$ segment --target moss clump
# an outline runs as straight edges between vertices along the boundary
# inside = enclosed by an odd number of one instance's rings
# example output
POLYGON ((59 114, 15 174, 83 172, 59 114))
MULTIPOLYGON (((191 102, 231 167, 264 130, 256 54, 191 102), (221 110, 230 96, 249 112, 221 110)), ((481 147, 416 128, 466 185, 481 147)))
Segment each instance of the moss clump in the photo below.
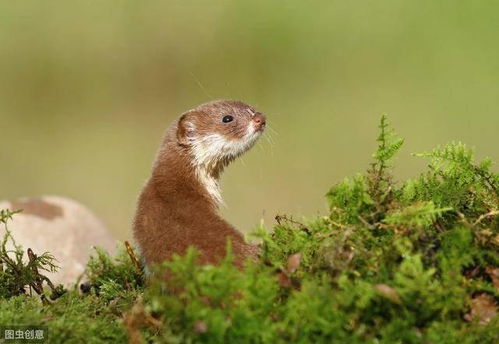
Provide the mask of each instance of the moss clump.
MULTIPOLYGON (((21 288, 22 292, 13 293, 18 287, 12 288, 8 278, 4 278, 6 272, 0 272, 0 288, 10 291, 0 296, 0 325, 5 326, 19 325, 32 326, 48 326, 48 338, 50 343, 106 343, 111 342, 122 343, 127 341, 128 335, 122 321, 123 313, 132 307, 142 292, 143 279, 141 274, 132 263, 126 251, 120 251, 115 258, 111 258, 100 249, 96 249, 96 253, 88 262, 83 290, 79 291, 76 287, 66 291, 55 300, 42 297, 30 296, 29 282, 21 288)), ((23 252, 19 245, 15 250, 6 252, 10 255, 20 256, 23 252)), ((27 267, 21 264, 21 270, 27 267)))
POLYGON ((81 341, 94 342, 122 341, 175 343, 202 342, 274 343, 278 342, 357 343, 494 343, 499 341, 499 318, 496 314, 499 295, 499 175, 491 171, 491 161, 475 162, 472 150, 459 143, 453 143, 421 155, 429 159, 429 170, 417 178, 397 185, 391 174, 391 161, 404 143, 389 128, 383 116, 380 127, 379 145, 372 164, 366 173, 336 184, 326 195, 330 208, 328 215, 302 223, 280 216, 276 218, 278 223, 271 232, 259 227, 255 234, 262 242, 261 260, 241 272, 231 264, 231 254, 218 266, 201 266, 196 263, 196 252, 192 249, 184 256, 154 267, 153 273, 146 286, 132 255, 122 252, 116 260, 100 252, 89 262, 87 274, 90 280, 83 295, 71 290, 52 304, 45 305, 26 295, 3 295, 0 299, 0 323, 43 324, 51 329, 51 342, 81 341), (169 278, 166 284, 163 276, 167 270, 169 278))

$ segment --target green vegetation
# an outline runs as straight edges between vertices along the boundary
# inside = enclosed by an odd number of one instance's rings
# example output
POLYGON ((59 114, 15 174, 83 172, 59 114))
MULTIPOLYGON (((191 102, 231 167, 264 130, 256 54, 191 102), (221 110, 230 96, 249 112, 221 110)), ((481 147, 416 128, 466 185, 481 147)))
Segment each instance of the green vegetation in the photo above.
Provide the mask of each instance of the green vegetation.
MULTIPOLYGON (((261 262, 249 264, 244 272, 232 266, 230 253, 219 266, 198 266, 194 250, 152 269, 152 274, 146 285, 133 252, 124 250, 113 260, 100 251, 89 261, 84 292, 68 291, 55 301, 43 304, 34 297, 19 294, 18 283, 13 290, 1 280, 0 323, 35 325, 42 324, 50 327, 51 343, 115 341, 181 343, 187 342, 292 343, 497 343, 499 339, 499 319, 496 315, 499 289, 499 174, 491 171, 491 161, 475 162, 472 150, 459 143, 452 143, 421 155, 429 159, 428 171, 416 178, 397 185, 391 173, 392 160, 404 142, 390 130, 383 116, 373 163, 365 174, 347 179, 331 188, 326 195, 331 210, 327 215, 302 223, 285 216, 277 216, 277 226, 270 232, 260 227, 255 234, 261 241, 261 262), (165 270, 169 278, 165 284, 165 270)), ((10 272, 3 267, 2 277, 10 272)))

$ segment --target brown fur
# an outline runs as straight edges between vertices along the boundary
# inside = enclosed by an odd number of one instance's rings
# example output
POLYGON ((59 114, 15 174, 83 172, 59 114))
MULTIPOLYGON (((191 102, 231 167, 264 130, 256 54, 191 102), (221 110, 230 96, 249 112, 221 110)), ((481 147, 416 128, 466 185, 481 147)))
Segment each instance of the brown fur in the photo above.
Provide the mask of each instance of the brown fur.
MULTIPOLYGON (((246 258, 256 256, 257 248, 244 242, 243 236, 217 213, 217 204, 200 180, 193 165, 193 158, 189 139, 190 135, 208 135, 212 133, 218 133, 231 140, 240 140, 250 121, 257 121, 260 132, 265 125, 265 117, 241 102, 227 101, 220 101, 203 105, 186 113, 168 129, 154 165, 152 175, 146 184, 139 198, 134 224, 134 235, 146 264, 156 263, 170 258, 174 253, 183 254, 191 244, 200 251, 200 264, 216 264, 226 255, 227 238, 231 240, 236 265, 241 266, 246 258), (218 119, 230 113, 238 118, 233 123, 223 123, 218 119)), ((236 156, 210 162, 209 173, 217 179, 225 166, 236 156)))

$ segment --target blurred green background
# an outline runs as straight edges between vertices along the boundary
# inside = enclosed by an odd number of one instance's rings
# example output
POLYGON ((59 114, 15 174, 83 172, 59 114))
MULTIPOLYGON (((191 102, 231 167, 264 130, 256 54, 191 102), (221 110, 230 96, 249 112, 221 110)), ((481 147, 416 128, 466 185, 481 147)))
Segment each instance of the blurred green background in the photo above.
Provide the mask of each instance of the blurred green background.
POLYGON ((252 230, 262 218, 270 226, 276 213, 311 216, 325 211, 324 194, 331 185, 366 168, 375 147, 379 115, 384 112, 407 144, 397 159, 396 175, 400 178, 414 176, 426 166, 425 161, 409 156, 451 140, 461 140, 477 148, 479 157, 489 156, 498 161, 499 125, 499 1, 159 1, 93 1, 0 1, 0 198, 45 194, 58 194, 76 198, 94 209, 120 239, 129 238, 136 198, 147 176, 165 128, 184 111, 208 100, 223 98, 239 99, 253 105, 268 116, 271 138, 262 138, 259 145, 228 169, 223 180, 223 194, 228 207, 223 210, 226 217, 242 231, 252 230))

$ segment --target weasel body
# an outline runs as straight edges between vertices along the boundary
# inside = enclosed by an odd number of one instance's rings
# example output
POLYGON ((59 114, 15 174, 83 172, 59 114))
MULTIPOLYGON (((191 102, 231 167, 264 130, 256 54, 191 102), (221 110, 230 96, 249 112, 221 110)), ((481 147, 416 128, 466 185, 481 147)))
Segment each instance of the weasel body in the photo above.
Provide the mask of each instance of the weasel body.
POLYGON ((190 245, 195 246, 200 252, 199 262, 203 264, 216 264, 225 256, 227 239, 230 238, 236 265, 241 266, 246 258, 256 256, 257 248, 246 243, 242 235, 219 215, 217 210, 222 201, 219 188, 219 179, 223 170, 229 163, 252 147, 265 128, 266 118, 250 106, 238 101, 216 101, 202 105, 183 114, 167 131, 153 167, 152 175, 146 184, 139 198, 134 223, 134 236, 146 264, 156 263, 170 258, 174 254, 183 254, 190 245))

